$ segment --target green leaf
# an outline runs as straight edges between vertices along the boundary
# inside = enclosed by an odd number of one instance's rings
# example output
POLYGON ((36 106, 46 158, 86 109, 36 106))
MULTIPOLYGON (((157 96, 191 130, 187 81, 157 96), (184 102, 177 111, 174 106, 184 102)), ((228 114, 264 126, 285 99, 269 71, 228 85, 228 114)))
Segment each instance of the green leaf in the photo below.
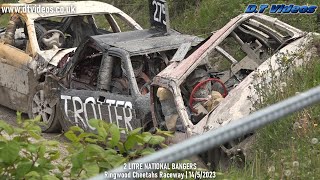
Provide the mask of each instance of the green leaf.
POLYGON ((46 152, 46 146, 45 145, 41 145, 39 148, 38 153, 39 158, 40 157, 44 157, 44 156, 46 152))
POLYGON ((17 134, 20 134, 25 132, 27 130, 20 128, 14 128, 14 132, 17 134))
POLYGON ((85 163, 83 167, 84 167, 84 169, 86 172, 88 177, 91 177, 97 175, 99 173, 100 169, 97 163, 93 162, 87 162, 89 163, 85 163))
POLYGON ((135 135, 141 132, 142 128, 141 127, 136 129, 135 129, 129 132, 129 137, 131 135, 135 135))
POLYGON ((126 150, 128 151, 132 149, 135 145, 137 143, 137 139, 135 135, 131 136, 129 136, 124 145, 126 150))
POLYGON ((42 117, 40 116, 42 115, 39 115, 37 116, 33 119, 31 120, 34 122, 41 122, 42 117))
POLYGON ((32 162, 30 161, 26 162, 19 162, 17 165, 17 169, 16 174, 17 172, 17 177, 15 178, 19 179, 23 179, 21 178, 23 177, 30 171, 32 166, 32 162))
POLYGON ((156 134, 159 135, 164 135, 170 137, 174 137, 173 133, 175 132, 169 131, 163 131, 157 128, 156 130, 156 134))
POLYGON ((114 167, 108 162, 102 161, 104 162, 98 162, 98 166, 101 168, 103 168, 107 170, 111 169, 114 167))
POLYGON ((150 139, 151 141, 152 136, 151 134, 151 136, 147 136, 143 137, 143 139, 145 143, 149 143, 150 139))
POLYGON ((109 131, 111 134, 111 139, 110 144, 112 148, 116 146, 120 140, 120 133, 119 129, 115 124, 111 124, 111 128, 110 126, 109 131))
POLYGON ((38 125, 31 123, 25 127, 26 129, 29 133, 32 132, 36 134, 40 135, 42 131, 40 127, 38 125))
POLYGON ((117 151, 113 149, 106 149, 108 150, 104 150, 104 157, 106 157, 110 155, 117 155, 117 151))
POLYGON ((121 154, 123 154, 125 151, 124 146, 122 142, 119 142, 117 146, 121 154))
POLYGON ((85 138, 85 141, 91 143, 95 143, 93 144, 97 143, 98 140, 96 139, 89 138, 85 138))
POLYGON ((32 171, 28 173, 24 176, 27 177, 29 178, 27 179, 32 178, 40 178, 40 177, 39 173, 35 171, 32 171))
POLYGON ((19 152, 21 148, 19 144, 15 141, 8 141, 0 150, 0 158, 4 163, 11 164, 19 157, 19 152))
POLYGON ((39 165, 39 167, 49 169, 53 168, 53 166, 49 160, 47 158, 43 157, 39 157, 37 161, 37 162, 39 165))
POLYGON ((27 148, 28 151, 32 153, 36 153, 38 149, 38 146, 34 144, 28 144, 26 148, 27 148))
POLYGON ((95 127, 93 128, 97 128, 101 126, 98 124, 102 121, 101 120, 95 119, 90 119, 89 122, 90 126, 95 127))
POLYGON ((14 133, 14 129, 11 127, 13 126, 11 126, 2 120, 0 120, 0 129, 3 129, 6 133, 10 135, 14 133))
POLYGON ((93 155, 102 154, 104 151, 105 150, 101 147, 97 145, 93 144, 89 144, 85 149, 85 152, 92 156, 93 155))
POLYGON ((141 135, 141 136, 146 137, 148 137, 149 135, 149 137, 153 135, 149 132, 143 132, 141 135))
POLYGON ((66 169, 66 165, 64 164, 58 164, 57 166, 59 170, 59 171, 64 172, 66 169))
POLYGON ((106 162, 109 162, 112 167, 112 168, 117 167, 121 165, 125 162, 127 161, 127 159, 123 157, 122 156, 117 154, 118 155, 110 155, 104 158, 106 162))
POLYGON ((7 140, 4 136, 0 135, 0 143, 3 142, 7 142, 7 140))
POLYGON ((145 144, 144 137, 143 136, 138 134, 137 136, 136 134, 137 141, 140 145, 144 145, 145 144))
POLYGON ((123 157, 118 157, 117 160, 117 162, 113 164, 115 166, 113 167, 117 167, 121 166, 126 162, 128 162, 128 159, 123 157))
POLYGON ((154 153, 156 151, 152 148, 148 148, 141 150, 140 155, 144 156, 147 155, 154 153))
POLYGON ((29 135, 35 139, 38 140, 42 138, 42 136, 40 136, 38 131, 36 131, 30 130, 32 131, 28 131, 29 135))
POLYGON ((78 132, 82 133, 85 131, 83 129, 77 126, 73 126, 68 129, 75 132, 78 132))
POLYGON ((79 138, 75 135, 73 131, 69 131, 64 134, 66 138, 75 143, 78 142, 79 142, 79 138))
POLYGON ((80 152, 76 154, 75 154, 71 157, 72 167, 76 169, 82 168, 83 165, 85 160, 85 153, 82 151, 80 152))
POLYGON ((160 143, 160 147, 163 148, 163 149, 168 147, 169 146, 164 143, 160 143))
POLYGON ((18 125, 22 124, 22 112, 18 111, 16 113, 17 116, 16 121, 17 119, 17 124, 20 124, 18 125))
POLYGON ((57 141, 51 140, 46 141, 42 142, 44 143, 44 145, 52 146, 55 147, 59 145, 59 142, 57 141))
POLYGON ((42 180, 59 180, 56 176, 50 175, 46 175, 42 177, 42 180))
POLYGON ((60 152, 56 150, 52 151, 48 153, 49 157, 49 159, 50 161, 55 160, 60 158, 60 152))
POLYGON ((97 129, 98 135, 102 137, 104 139, 106 139, 108 135, 108 134, 105 128, 101 127, 99 127, 95 128, 97 129))
POLYGON ((155 136, 151 137, 151 138, 148 143, 152 145, 157 145, 165 141, 165 138, 161 136, 155 136))
POLYGON ((92 133, 84 132, 85 133, 81 133, 78 137, 79 139, 90 138, 88 137, 97 138, 99 137, 97 135, 92 133))

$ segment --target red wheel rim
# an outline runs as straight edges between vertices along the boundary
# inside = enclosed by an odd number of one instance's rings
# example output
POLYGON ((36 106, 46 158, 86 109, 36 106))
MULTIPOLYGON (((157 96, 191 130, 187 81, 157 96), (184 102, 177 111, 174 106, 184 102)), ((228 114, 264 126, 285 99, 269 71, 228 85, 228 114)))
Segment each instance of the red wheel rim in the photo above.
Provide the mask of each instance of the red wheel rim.
POLYGON ((220 84, 222 87, 224 91, 225 92, 221 95, 224 97, 226 97, 228 94, 228 92, 223 82, 216 78, 210 78, 208 79, 207 79, 198 83, 193 89, 190 96, 189 101, 189 105, 192 111, 192 112, 197 113, 195 109, 192 106, 192 105, 194 101, 194 97, 193 97, 196 92, 197 92, 200 87, 201 87, 206 83, 211 82, 209 81, 214 81, 220 84))

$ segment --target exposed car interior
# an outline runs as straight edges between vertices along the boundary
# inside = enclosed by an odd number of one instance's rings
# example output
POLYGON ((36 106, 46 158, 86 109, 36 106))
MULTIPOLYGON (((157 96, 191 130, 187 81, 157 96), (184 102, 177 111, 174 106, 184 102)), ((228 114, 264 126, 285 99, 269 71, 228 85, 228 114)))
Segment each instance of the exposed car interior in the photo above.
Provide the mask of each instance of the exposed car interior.
MULTIPOLYGON (((119 14, 99 14, 95 15, 87 15, 64 17, 60 17, 40 18, 35 21, 34 24, 35 29, 39 46, 41 50, 53 49, 53 44, 59 48, 68 48, 77 47, 84 38, 88 36, 105 34, 119 32, 123 31, 134 30, 128 23, 121 19, 119 14)), ((7 43, 23 51, 27 51, 28 35, 27 26, 17 14, 11 16, 7 27, 0 30, 0 39, 3 39, 6 35, 14 37, 5 37, 13 40, 7 43)))
MULTIPOLYGON (((177 137, 184 137, 187 133, 185 122, 192 123, 197 128, 198 123, 206 123, 206 114, 210 119, 210 114, 224 99, 232 89, 233 89, 266 60, 275 54, 280 49, 298 38, 290 31, 275 25, 270 22, 265 22, 254 17, 236 26, 234 30, 224 38, 220 37, 218 46, 212 45, 204 52, 205 56, 199 56, 201 63, 188 76, 184 77, 183 83, 178 87, 174 87, 176 92, 181 93, 181 96, 177 95, 173 96, 172 91, 160 86, 155 86, 155 91, 153 91, 155 115, 159 128, 172 131, 178 134, 177 137), (177 108, 177 104, 181 102, 181 97, 185 108, 177 108), (188 119, 181 119, 179 112, 183 115, 187 115, 188 119)), ((226 168, 231 161, 233 156, 239 157, 236 163, 240 166, 243 165, 245 155, 243 151, 238 149, 238 145, 246 139, 252 136, 253 132, 247 134, 222 145, 202 155, 203 159, 205 163, 210 163, 211 168, 216 169, 217 167, 226 168), (224 162, 220 164, 214 162, 224 162)), ((207 131, 205 124, 200 124, 201 130, 207 131)), ((161 79, 156 80, 161 81, 161 79)))
MULTIPOLYGON (((129 83, 125 66, 121 59, 116 57, 104 57, 102 53, 91 46, 89 46, 84 53, 79 56, 80 57, 75 66, 70 78, 70 88, 74 89, 91 90, 100 90, 107 91, 113 93, 125 95, 131 95, 129 83)), ((135 56, 131 57, 131 62, 133 69, 137 85, 141 94, 144 95, 148 94, 150 90, 151 79, 167 66, 168 58, 166 54, 159 53, 154 53, 152 54, 135 56)), ((167 54, 172 54, 169 51, 167 54)))
MULTIPOLYGON (((202 59, 203 63, 196 68, 185 80, 181 85, 180 89, 189 118, 195 126, 202 118, 215 108, 224 97, 246 77, 268 58, 276 52, 280 48, 292 40, 292 35, 288 32, 282 30, 270 24, 251 18, 239 25, 217 46, 209 52, 207 56, 202 59)), ((171 110, 177 107, 172 99, 164 99, 166 92, 163 88, 159 87, 157 95, 158 99, 155 104, 156 109, 162 109, 162 111, 157 111, 157 117, 161 118, 160 126, 166 129, 175 130, 179 129, 184 132, 183 129, 176 110, 171 110), (175 123, 174 127, 168 128, 168 119, 175 123)))

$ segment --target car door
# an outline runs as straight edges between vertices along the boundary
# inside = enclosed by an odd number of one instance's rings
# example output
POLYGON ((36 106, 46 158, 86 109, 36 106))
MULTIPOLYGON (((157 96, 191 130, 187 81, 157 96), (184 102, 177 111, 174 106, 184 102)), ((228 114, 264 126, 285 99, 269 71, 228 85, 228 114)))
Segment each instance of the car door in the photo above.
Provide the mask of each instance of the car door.
MULTIPOLYGON (((23 28, 13 28, 11 24, 14 22, 11 20, 6 30, 1 33, 0 34, 2 42, 0 42, 0 104, 8 107, 12 109, 16 109, 25 112, 27 111, 28 103, 28 96, 30 89, 29 85, 33 83, 33 72, 28 68, 28 64, 31 62, 32 58, 26 51, 26 43, 28 40, 26 36, 23 28), (16 32, 11 35, 12 31, 16 32), (11 43, 10 39, 13 39, 11 43), (5 34, 7 34, 6 39, 5 34), (7 37, 10 36, 10 38, 7 37)), ((17 14, 16 19, 20 17, 17 14)), ((3 17, 8 19, 9 17, 3 17)), ((25 23, 21 22, 23 24, 25 23)))
MULTIPOLYGON (((60 95, 60 108, 63 116, 61 124, 62 124, 64 129, 67 129, 71 126, 78 126, 88 131, 95 131, 94 127, 90 126, 89 121, 91 119, 101 119, 109 123, 113 123, 121 128, 125 128, 129 131, 142 126, 137 111, 136 95, 137 91, 135 87, 136 85, 134 75, 127 73, 127 83, 128 93, 122 93, 126 90, 120 92, 112 89, 107 90, 103 90, 97 86, 88 87, 90 83, 84 84, 76 76, 82 77, 87 75, 83 74, 87 71, 90 65, 97 63, 93 61, 86 64, 85 59, 83 66, 80 62, 70 73, 74 76, 74 80, 71 80, 70 87, 72 88, 61 90, 60 95), (79 65, 79 71, 81 75, 77 74, 77 69, 79 65)), ((106 53, 101 57, 101 61, 106 61, 111 60, 115 61, 113 69, 121 68, 128 72, 128 64, 132 68, 130 63, 125 59, 120 56, 114 56, 111 58, 110 54, 106 53), (121 66, 126 63, 127 65, 121 66), (115 67, 120 66, 122 67, 115 67)), ((98 58, 99 74, 103 71, 104 66, 102 66, 98 58)), ((114 78, 110 78, 112 85, 120 77, 116 77, 114 78)), ((91 72, 97 72, 96 70, 91 72)), ((92 84, 97 84, 98 83, 91 83, 92 84)))

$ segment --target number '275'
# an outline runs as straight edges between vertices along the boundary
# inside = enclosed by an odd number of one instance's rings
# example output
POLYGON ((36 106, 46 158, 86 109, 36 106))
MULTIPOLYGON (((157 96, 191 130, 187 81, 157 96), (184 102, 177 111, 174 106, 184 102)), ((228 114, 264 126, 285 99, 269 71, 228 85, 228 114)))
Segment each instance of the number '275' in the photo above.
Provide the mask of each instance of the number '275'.
POLYGON ((165 26, 166 24, 165 18, 164 20, 162 20, 162 18, 163 15, 165 17, 165 5, 160 2, 158 2, 154 0, 152 3, 152 5, 154 5, 156 9, 155 8, 154 17, 154 21, 162 23, 164 24, 165 26), (163 21, 162 22, 161 21, 161 20, 163 21))

